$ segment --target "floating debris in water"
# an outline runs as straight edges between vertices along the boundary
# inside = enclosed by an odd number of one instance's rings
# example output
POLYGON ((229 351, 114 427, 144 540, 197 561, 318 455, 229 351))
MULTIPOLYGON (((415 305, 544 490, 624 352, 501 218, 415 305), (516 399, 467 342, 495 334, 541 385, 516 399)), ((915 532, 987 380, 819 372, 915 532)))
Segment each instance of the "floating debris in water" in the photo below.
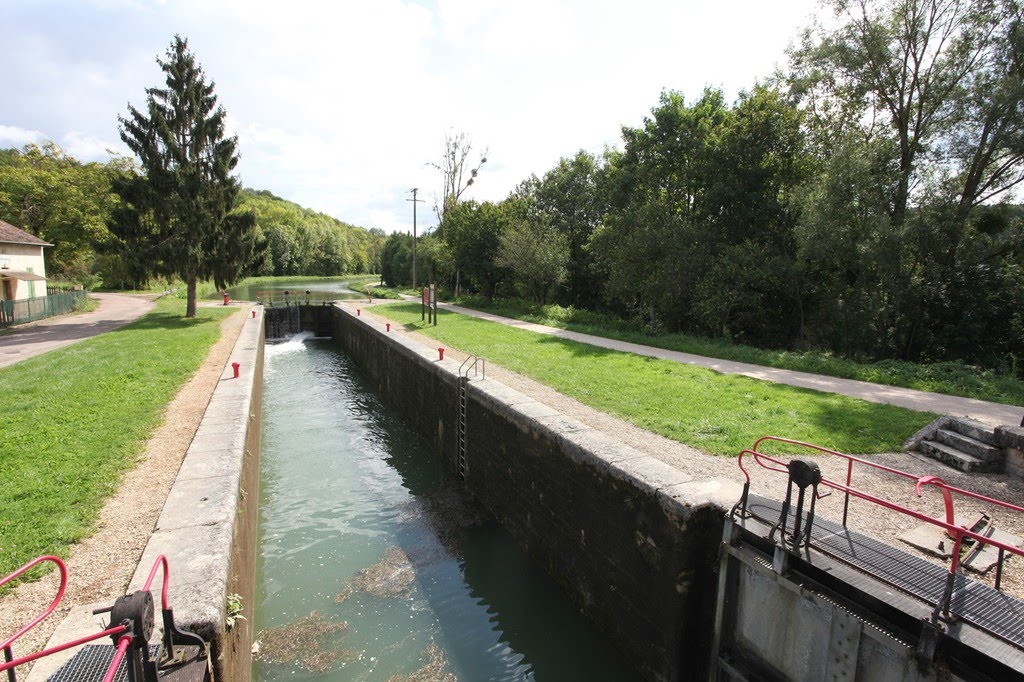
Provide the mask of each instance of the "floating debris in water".
POLYGON ((259 633, 253 647, 253 653, 258 660, 274 663, 293 663, 312 673, 325 673, 339 660, 346 662, 358 659, 361 655, 359 652, 328 648, 327 635, 346 632, 348 628, 347 622, 331 621, 320 615, 316 610, 309 614, 283 626, 265 629, 259 633))
POLYGON ((415 572, 406 554, 398 547, 388 547, 382 560, 364 569, 348 581, 343 591, 333 598, 336 603, 344 602, 354 591, 362 591, 380 598, 395 598, 408 593, 415 577, 415 572))
POLYGON ((401 675, 395 675, 389 678, 387 682, 456 682, 455 675, 446 671, 447 661, 442 650, 435 644, 429 644, 424 653, 430 661, 426 665, 407 676, 401 675))

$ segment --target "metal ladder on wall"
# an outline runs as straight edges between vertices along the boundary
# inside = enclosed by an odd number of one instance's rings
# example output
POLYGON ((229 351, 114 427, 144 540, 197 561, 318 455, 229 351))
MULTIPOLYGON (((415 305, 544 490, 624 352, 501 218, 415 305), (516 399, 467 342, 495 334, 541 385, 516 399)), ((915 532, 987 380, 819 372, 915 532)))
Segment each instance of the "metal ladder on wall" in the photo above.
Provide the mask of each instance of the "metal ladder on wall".
POLYGON ((466 452, 467 408, 467 386, 471 372, 474 377, 479 376, 485 379, 485 361, 477 356, 471 355, 460 365, 459 372, 458 455, 457 471, 460 480, 465 482, 467 470, 466 452))

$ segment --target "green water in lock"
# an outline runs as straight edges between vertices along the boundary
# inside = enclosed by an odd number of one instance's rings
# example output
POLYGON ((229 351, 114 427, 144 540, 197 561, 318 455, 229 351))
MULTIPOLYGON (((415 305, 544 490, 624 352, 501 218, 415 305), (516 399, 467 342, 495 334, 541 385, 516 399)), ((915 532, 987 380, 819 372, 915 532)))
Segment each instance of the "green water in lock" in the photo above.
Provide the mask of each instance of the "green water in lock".
MULTIPOLYGON (((267 281, 255 283, 242 284, 226 289, 232 300, 250 301, 275 299, 281 300, 286 290, 292 300, 302 300, 308 291, 315 300, 329 299, 335 300, 365 298, 364 294, 348 289, 348 280, 344 278, 336 279, 314 279, 308 280, 290 279, 286 281, 267 281)), ((218 299, 223 295, 219 292, 212 292, 210 299, 218 299)))
POLYGON ((328 341, 310 339, 307 335, 267 348, 264 402, 255 630, 259 648, 253 671, 255 680, 634 680, 635 674, 498 525, 466 498, 425 444, 378 400, 350 360, 328 341))

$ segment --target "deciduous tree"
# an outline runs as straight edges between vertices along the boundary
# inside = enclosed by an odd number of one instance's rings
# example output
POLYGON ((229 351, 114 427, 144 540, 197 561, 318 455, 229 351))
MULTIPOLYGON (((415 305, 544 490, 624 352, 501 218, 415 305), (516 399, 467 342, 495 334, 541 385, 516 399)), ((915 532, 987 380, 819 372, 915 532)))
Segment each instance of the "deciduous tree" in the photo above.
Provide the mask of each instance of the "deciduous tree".
POLYGON ((587 247, 603 215, 604 201, 599 191, 600 161, 587 151, 580 150, 574 156, 564 158, 531 187, 530 191, 538 208, 547 215, 551 225, 566 238, 569 251, 566 282, 568 302, 576 306, 600 304, 601 291, 593 267, 593 257, 587 247))
POLYGON ((487 161, 487 149, 483 150, 474 161, 471 157, 473 146, 465 134, 450 131, 445 134, 443 157, 440 162, 431 162, 427 164, 440 172, 442 180, 441 196, 435 199, 435 212, 443 228, 443 221, 447 212, 458 204, 465 191, 474 184, 481 168, 487 161))
POLYGON ((548 215, 530 202, 513 198, 505 201, 510 204, 507 208, 513 215, 506 228, 500 235, 498 248, 495 258, 496 264, 509 269, 528 292, 535 302, 542 305, 547 303, 551 289, 564 281, 568 273, 567 264, 570 257, 569 238, 553 225, 548 215))

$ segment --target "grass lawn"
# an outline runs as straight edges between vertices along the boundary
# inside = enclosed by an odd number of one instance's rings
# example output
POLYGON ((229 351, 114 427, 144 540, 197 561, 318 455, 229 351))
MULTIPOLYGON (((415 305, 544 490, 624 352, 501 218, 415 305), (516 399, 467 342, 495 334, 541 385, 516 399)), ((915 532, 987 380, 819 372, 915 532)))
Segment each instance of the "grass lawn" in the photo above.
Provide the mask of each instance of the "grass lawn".
POLYGON ((734 455, 763 435, 775 435, 811 442, 847 453, 864 454, 899 450, 903 440, 933 419, 935 415, 731 375, 668 361, 618 352, 543 335, 440 310, 438 327, 420 322, 420 304, 398 303, 375 307, 372 311, 436 339, 445 344, 535 379, 594 408, 608 412, 654 432, 716 455, 734 455))
POLYGON ((196 319, 184 319, 184 301, 167 297, 158 301, 157 308, 132 324, 85 341, 32 358, 0 370, 0 431, 4 447, 0 451, 4 482, 0 489, 0 574, 5 575, 36 556, 44 554, 67 555, 70 545, 88 534, 105 499, 115 491, 123 475, 136 462, 150 433, 159 423, 166 404, 197 369, 220 334, 220 321, 235 310, 201 306, 196 319))
POLYGON ((894 360, 863 362, 837 357, 822 351, 801 352, 765 349, 676 333, 648 334, 637 328, 637 324, 592 311, 554 305, 540 306, 519 301, 496 299, 490 303, 479 297, 464 297, 454 301, 460 305, 530 322, 646 345, 716 358, 934 392, 1014 405, 1024 406, 1024 380, 956 362, 918 363, 894 360))

